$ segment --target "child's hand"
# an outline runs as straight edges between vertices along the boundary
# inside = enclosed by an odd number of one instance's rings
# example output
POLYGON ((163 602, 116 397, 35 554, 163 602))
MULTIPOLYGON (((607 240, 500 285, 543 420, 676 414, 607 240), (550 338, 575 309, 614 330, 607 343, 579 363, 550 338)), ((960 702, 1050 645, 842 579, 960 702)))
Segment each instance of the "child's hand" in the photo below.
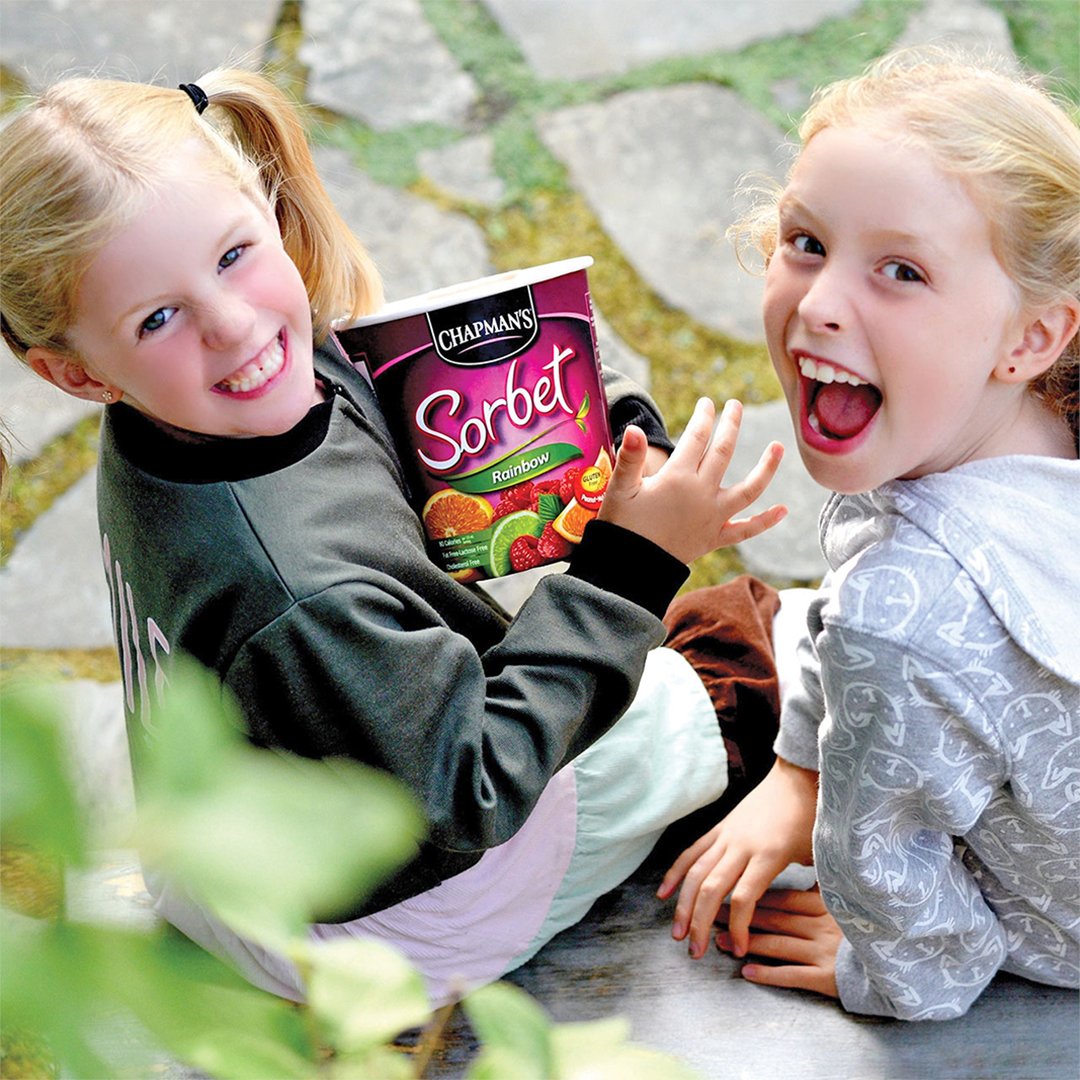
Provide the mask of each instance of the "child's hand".
POLYGON ((656 895, 665 900, 683 882, 673 919, 672 936, 678 941, 690 936, 689 949, 692 958, 703 957, 725 897, 731 892, 728 923, 731 949, 737 957, 745 955, 749 945, 749 929, 757 902, 777 875, 791 863, 812 864, 811 838, 816 807, 817 774, 778 758, 769 774, 719 824, 680 855, 664 877, 656 895))
POLYGON ((654 475, 646 475, 647 440, 641 430, 631 425, 625 433, 598 517, 638 533, 687 563, 717 548, 745 541, 778 523, 786 514, 786 508, 778 505, 747 518, 732 520, 732 516, 752 504, 772 481, 784 451, 780 443, 770 444, 753 470, 741 481, 726 488, 721 484, 735 448, 742 411, 741 403, 729 400, 713 435, 714 407, 710 400, 702 398, 670 457, 654 475))
MULTIPOLYGON (((811 990, 834 998, 838 996, 835 974, 837 952, 842 939, 842 931, 825 907, 816 887, 809 891, 779 890, 766 892, 757 906, 751 925, 753 929, 766 932, 749 936, 749 952, 756 956, 786 962, 782 965, 745 964, 740 974, 750 981, 764 985, 811 990)), ((721 930, 717 935, 717 946, 725 951, 733 952, 730 934, 721 930)))

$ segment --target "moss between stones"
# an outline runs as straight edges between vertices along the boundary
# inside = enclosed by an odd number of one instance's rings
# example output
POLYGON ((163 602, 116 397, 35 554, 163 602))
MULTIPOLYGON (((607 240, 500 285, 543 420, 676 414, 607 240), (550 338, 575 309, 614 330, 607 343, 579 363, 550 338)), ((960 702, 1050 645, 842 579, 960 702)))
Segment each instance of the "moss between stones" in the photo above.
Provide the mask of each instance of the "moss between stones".
POLYGON ((92 416, 86 418, 64 435, 54 441, 35 459, 11 467, 0 523, 0 566, 5 563, 21 533, 65 491, 95 465, 97 459, 99 419, 92 416))
MULTIPOLYGON (((854 73, 889 47, 920 5, 917 1, 869 0, 850 17, 827 21, 805 34, 754 44, 740 51, 664 60, 616 77, 571 82, 539 80, 484 6, 475 0, 420 0, 426 18, 482 93, 469 121, 470 132, 489 130, 495 141, 495 169, 508 188, 503 205, 489 211, 441 196, 420 179, 415 159, 419 150, 449 144, 463 133, 427 124, 385 134, 312 108, 311 118, 321 122, 313 137, 347 147, 359 165, 385 184, 410 187, 450 208, 471 214, 485 230, 496 266, 504 270, 587 253, 595 258, 589 279, 599 309, 625 343, 650 360, 654 393, 675 432, 681 429, 700 393, 761 403, 779 395, 763 348, 725 337, 666 304, 642 282, 581 197, 569 188, 564 171, 535 134, 535 116, 541 112, 597 100, 631 89, 706 80, 733 88, 781 128, 790 127, 794 120, 777 91, 782 85, 797 98, 823 82, 854 73)), ((1006 15, 1018 54, 1034 69, 1050 73, 1059 92, 1080 111, 1080 66, 1075 45, 1080 35, 1080 6, 1073 0, 989 0, 1006 15)), ((37 461, 14 471, 0 529, 0 564, 20 533, 92 464, 97 442, 86 424, 56 443, 37 461)), ((267 57, 268 70, 297 100, 302 101, 308 73, 299 61, 303 0, 284 0, 267 57)), ((0 112, 10 109, 25 88, 14 74, 0 69, 0 112)), ((738 560, 726 555, 719 573, 729 577, 738 560)))
POLYGON ((64 649, 48 650, 13 648, 0 648, 0 684, 9 685, 11 681, 25 679, 37 682, 53 682, 62 680, 85 679, 101 682, 118 681, 121 677, 119 663, 115 650, 111 647, 97 649, 64 649))

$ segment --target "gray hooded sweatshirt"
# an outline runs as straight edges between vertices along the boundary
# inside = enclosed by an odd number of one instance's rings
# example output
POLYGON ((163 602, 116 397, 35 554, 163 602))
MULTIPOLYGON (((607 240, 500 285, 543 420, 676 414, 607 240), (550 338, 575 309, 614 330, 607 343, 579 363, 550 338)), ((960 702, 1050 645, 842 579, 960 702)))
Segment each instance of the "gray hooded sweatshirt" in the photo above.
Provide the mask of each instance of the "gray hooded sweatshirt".
POLYGON ((841 1001, 849 1011, 911 1019, 946 1019, 963 1014, 1000 969, 1052 985, 1076 987, 1080 974, 1080 461, 1016 456, 978 461, 913 481, 894 481, 866 494, 832 497, 821 514, 821 537, 830 572, 809 611, 801 688, 785 701, 776 752, 796 765, 820 771, 820 795, 814 834, 814 856, 823 899, 845 933, 835 970, 841 1001))

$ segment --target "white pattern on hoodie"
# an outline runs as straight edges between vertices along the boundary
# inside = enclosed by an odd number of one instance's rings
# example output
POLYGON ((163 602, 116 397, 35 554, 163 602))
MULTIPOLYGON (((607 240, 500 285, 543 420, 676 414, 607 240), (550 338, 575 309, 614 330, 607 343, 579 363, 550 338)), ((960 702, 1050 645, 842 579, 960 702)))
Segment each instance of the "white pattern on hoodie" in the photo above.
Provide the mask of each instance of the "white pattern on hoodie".
POLYGON ((832 497, 821 514, 822 545, 831 570, 808 614, 808 636, 800 645, 804 679, 798 692, 785 700, 777 752, 792 763, 822 772, 813 851, 824 901, 845 932, 836 971, 841 1001, 849 1011, 914 1019, 945 1019, 963 1014, 999 969, 1054 985, 1077 987, 1080 972, 1080 462, 1036 457, 1006 457, 978 461, 913 481, 893 481, 868 494, 832 497))

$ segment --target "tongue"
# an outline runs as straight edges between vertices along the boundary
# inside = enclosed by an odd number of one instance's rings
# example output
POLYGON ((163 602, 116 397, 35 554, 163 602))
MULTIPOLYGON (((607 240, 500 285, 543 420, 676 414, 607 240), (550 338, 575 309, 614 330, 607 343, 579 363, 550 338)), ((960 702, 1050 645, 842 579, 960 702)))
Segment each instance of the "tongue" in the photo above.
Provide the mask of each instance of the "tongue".
POLYGON ((827 434, 839 438, 850 438, 864 429, 878 409, 881 398, 879 391, 870 384, 854 385, 836 382, 821 386, 814 399, 813 410, 823 431, 827 434))

